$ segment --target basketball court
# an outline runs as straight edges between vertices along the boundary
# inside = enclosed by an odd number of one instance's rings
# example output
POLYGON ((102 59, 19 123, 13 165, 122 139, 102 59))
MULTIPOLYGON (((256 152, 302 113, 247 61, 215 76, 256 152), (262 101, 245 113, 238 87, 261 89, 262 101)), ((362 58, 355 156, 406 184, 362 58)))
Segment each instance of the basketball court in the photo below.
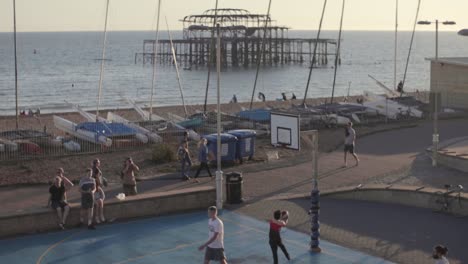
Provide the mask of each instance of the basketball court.
MULTIPOLYGON (((208 239, 207 215, 205 211, 195 213, 165 216, 97 226, 97 230, 89 230, 83 228, 51 233, 26 236, 15 238, 0 240, 0 263, 59 263, 63 264, 98 263, 203 263, 204 252, 198 251, 198 247, 208 239)), ((224 221, 225 229, 225 251, 229 263, 272 263, 271 251, 268 244, 268 223, 236 213, 224 210, 220 217, 224 221)), ((316 263, 339 264, 351 263, 370 264, 382 264, 390 262, 333 244, 322 240, 321 245, 323 252, 318 254, 310 253, 308 249, 309 237, 305 234, 286 229, 282 233, 284 242, 290 253, 292 259, 290 263, 316 263)), ((287 262, 279 251, 280 263, 287 262)))

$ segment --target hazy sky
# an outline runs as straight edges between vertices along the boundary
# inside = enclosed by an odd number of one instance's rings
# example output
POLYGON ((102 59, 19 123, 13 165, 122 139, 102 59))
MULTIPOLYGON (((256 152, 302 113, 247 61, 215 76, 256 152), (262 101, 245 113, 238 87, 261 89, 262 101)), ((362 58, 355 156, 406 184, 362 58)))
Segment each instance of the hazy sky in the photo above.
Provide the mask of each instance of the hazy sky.
MULTIPOLYGON (((17 6, 17 31, 99 31, 103 28, 105 9, 105 0, 16 0, 17 6)), ((390 30, 394 28, 395 11, 395 0, 346 0, 344 30, 390 30)), ((147 30, 154 29, 157 0, 110 0, 109 30, 147 30)), ((286 25, 294 29, 317 29, 323 0, 272 0, 271 16, 281 25, 286 25)), ((428 19, 453 20, 457 22, 457 26, 441 27, 441 30, 457 30, 463 28, 468 28, 468 0, 422 0, 420 19, 428 19)), ((215 0, 162 0, 162 25, 165 29, 164 16, 167 16, 170 28, 175 30, 182 29, 182 24, 178 20, 189 14, 198 14, 207 9, 214 8, 215 0)), ((268 0, 219 0, 220 7, 239 8, 247 9, 253 13, 266 13, 268 0)), ((400 0, 400 30, 411 30, 418 0, 400 0)), ((338 29, 342 0, 329 0, 323 29, 338 29)), ((13 14, 12 0, 0 0, 0 31, 12 31, 13 25, 13 14)), ((420 30, 432 30, 434 27, 419 27, 420 30)))

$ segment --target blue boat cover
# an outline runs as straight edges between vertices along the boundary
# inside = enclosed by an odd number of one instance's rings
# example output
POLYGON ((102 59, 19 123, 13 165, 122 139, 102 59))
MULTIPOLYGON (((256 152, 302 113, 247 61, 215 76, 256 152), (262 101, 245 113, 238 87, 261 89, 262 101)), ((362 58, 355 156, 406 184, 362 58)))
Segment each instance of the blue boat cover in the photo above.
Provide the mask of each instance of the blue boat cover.
POLYGON ((119 136, 123 136, 134 135, 138 132, 136 130, 121 123, 113 123, 93 122, 85 122, 78 124, 76 127, 77 131, 79 129, 85 130, 96 133, 99 135, 102 135, 108 137, 119 136))
POLYGON ((270 116, 271 110, 263 109, 255 109, 253 110, 245 110, 238 113, 238 116, 244 119, 246 119, 254 121, 270 121, 270 116))

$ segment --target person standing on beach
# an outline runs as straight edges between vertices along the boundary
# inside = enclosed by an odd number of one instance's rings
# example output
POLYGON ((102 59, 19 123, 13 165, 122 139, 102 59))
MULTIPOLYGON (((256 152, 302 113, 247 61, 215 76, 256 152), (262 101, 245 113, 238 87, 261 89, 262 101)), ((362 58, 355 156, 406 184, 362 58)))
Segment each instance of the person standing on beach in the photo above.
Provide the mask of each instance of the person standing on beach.
POLYGON ((348 152, 354 157, 356 162, 356 166, 360 165, 359 164, 359 159, 355 152, 355 147, 356 133, 352 126, 354 125, 350 121, 345 129, 345 135, 344 154, 344 166, 347 167, 347 154, 348 152))
POLYGON ((81 207, 80 224, 84 224, 84 216, 87 215, 87 222, 88 228, 93 230, 96 228, 93 224, 93 215, 94 199, 94 194, 96 190, 96 182, 92 175, 92 169, 88 168, 86 171, 86 176, 81 179, 79 185, 79 189, 81 193, 81 207))
POLYGON ((178 149, 177 154, 179 162, 180 160, 181 166, 181 172, 182 180, 186 180, 187 181, 191 179, 189 175, 190 169, 192 165, 192 161, 190 155, 190 153, 188 147, 188 143, 189 142, 186 141, 182 142, 178 149))
POLYGON ((448 248, 442 245, 438 245, 433 248, 433 257, 435 260, 435 264, 449 264, 449 262, 447 258, 446 259, 448 252, 448 248))
POLYGON ((217 209, 214 205, 208 208, 208 213, 209 221, 208 219, 209 235, 209 240, 198 248, 200 252, 206 248, 205 252, 204 263, 209 264, 211 260, 218 261, 223 264, 227 264, 227 260, 224 251, 224 225, 222 221, 217 216, 217 209))
POLYGON ((278 264, 278 246, 282 250, 286 258, 289 260, 291 259, 287 250, 282 242, 281 235, 280 237, 281 228, 286 226, 288 222, 289 214, 285 211, 276 210, 273 214, 273 219, 270 220, 269 241, 273 256, 274 264, 278 264))
POLYGON ((70 208, 66 200, 66 192, 72 188, 73 184, 68 178, 63 175, 64 171, 63 168, 57 168, 57 175, 54 180, 54 184, 49 188, 51 206, 57 213, 59 222, 59 226, 61 229, 65 229, 65 225, 70 209, 70 208))
POLYGON ((125 160, 124 164, 124 168, 121 173, 124 194, 127 196, 137 195, 137 188, 136 183, 135 172, 139 172, 139 168, 133 161, 131 157, 129 157, 125 160))
POLYGON ((194 177, 195 178, 197 178, 198 177, 201 170, 205 168, 207 170, 209 177, 213 177, 209 168, 208 161, 208 155, 209 151, 207 145, 207 140, 206 138, 202 138, 199 143, 198 145, 199 151, 198 155, 198 159, 200 163, 200 165, 194 177))

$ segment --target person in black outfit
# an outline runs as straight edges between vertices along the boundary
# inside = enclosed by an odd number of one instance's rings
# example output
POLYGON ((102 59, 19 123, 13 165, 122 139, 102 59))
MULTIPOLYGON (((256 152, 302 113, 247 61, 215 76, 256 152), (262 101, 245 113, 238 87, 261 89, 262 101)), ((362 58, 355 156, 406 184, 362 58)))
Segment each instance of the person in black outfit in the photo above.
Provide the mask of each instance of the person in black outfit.
POLYGON ((281 228, 286 226, 288 221, 288 214, 286 211, 280 212, 282 211, 278 210, 274 212, 274 218, 270 220, 269 241, 273 256, 274 264, 278 264, 278 256, 277 252, 279 247, 283 252, 286 258, 290 260, 289 254, 282 241, 280 234, 281 228))
POLYGON ((74 185, 68 178, 63 175, 64 171, 61 167, 57 171, 57 175, 54 180, 54 184, 50 186, 49 190, 50 196, 50 202, 51 208, 57 212, 59 223, 59 227, 64 230, 65 225, 70 209, 70 208, 66 200, 66 192, 74 185))

